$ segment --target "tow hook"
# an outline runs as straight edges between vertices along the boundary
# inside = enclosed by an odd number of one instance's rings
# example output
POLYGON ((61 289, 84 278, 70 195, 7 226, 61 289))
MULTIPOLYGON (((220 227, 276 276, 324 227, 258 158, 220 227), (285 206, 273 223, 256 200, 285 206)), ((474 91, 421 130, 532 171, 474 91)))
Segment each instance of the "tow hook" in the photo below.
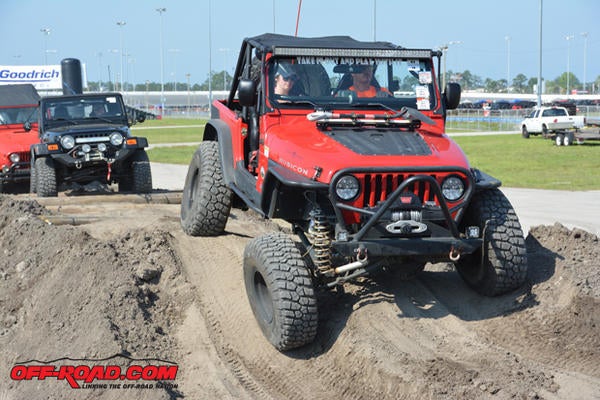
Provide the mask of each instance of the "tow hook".
POLYGON ((451 261, 455 262, 459 260, 461 256, 461 252, 460 249, 457 249, 453 246, 452 246, 449 253, 449 257, 451 261))
POLYGON ((77 169, 81 169, 82 167, 82 162, 79 160, 78 159, 75 163, 76 170, 77 169))
POLYGON ((109 162, 107 164, 107 182, 110 183, 111 177, 112 168, 112 164, 113 163, 109 162))

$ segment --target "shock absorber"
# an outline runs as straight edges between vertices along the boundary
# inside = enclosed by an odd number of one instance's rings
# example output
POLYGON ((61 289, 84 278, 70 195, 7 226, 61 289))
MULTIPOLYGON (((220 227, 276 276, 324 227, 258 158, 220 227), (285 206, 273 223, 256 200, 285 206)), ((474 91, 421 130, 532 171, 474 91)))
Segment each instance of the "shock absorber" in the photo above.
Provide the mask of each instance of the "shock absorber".
POLYGON ((331 243, 330 224, 320 208, 318 208, 310 212, 311 219, 309 226, 308 233, 312 242, 314 255, 313 260, 318 270, 322 274, 328 274, 332 272, 331 257, 331 243))

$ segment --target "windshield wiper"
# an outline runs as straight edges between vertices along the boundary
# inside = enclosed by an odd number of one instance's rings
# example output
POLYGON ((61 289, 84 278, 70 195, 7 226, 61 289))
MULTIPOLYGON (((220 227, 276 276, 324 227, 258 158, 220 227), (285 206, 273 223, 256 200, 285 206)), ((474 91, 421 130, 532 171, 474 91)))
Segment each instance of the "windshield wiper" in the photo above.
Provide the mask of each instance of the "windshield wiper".
POLYGON ((93 119, 101 120, 108 123, 113 123, 113 121, 109 119, 104 117, 94 116, 90 116, 85 118, 86 120, 93 119))

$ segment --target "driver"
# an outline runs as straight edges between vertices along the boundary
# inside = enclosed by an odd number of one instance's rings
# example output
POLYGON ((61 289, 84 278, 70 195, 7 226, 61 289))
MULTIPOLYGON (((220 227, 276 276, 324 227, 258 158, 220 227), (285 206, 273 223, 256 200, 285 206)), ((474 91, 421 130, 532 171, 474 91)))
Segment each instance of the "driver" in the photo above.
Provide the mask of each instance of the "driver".
POLYGON ((275 82, 274 87, 274 95, 290 95, 290 91, 293 89, 294 85, 298 79, 297 74, 293 72, 292 66, 288 64, 283 63, 278 65, 274 78, 275 82))
POLYGON ((357 97, 388 97, 392 96, 388 89, 373 85, 373 66, 369 65, 356 65, 351 67, 353 68, 351 75, 353 83, 348 89, 356 94, 357 97))

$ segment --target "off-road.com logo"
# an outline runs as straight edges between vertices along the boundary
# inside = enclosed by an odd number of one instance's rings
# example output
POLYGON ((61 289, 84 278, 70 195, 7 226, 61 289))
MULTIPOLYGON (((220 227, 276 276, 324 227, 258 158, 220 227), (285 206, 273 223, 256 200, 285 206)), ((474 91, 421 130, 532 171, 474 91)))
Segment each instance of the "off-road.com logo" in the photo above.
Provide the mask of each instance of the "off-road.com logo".
POLYGON ((178 365, 167 361, 162 362, 172 365, 156 365, 152 364, 144 365, 134 364, 126 366, 112 365, 54 365, 50 362, 33 362, 19 363, 11 368, 10 378, 15 381, 32 380, 45 380, 50 377, 59 380, 64 380, 73 388, 113 388, 117 389, 128 388, 148 388, 155 385, 147 385, 151 382, 156 383, 156 388, 172 386, 164 381, 175 381, 178 370, 178 365), (123 383, 122 381, 136 382, 134 383, 123 383))

